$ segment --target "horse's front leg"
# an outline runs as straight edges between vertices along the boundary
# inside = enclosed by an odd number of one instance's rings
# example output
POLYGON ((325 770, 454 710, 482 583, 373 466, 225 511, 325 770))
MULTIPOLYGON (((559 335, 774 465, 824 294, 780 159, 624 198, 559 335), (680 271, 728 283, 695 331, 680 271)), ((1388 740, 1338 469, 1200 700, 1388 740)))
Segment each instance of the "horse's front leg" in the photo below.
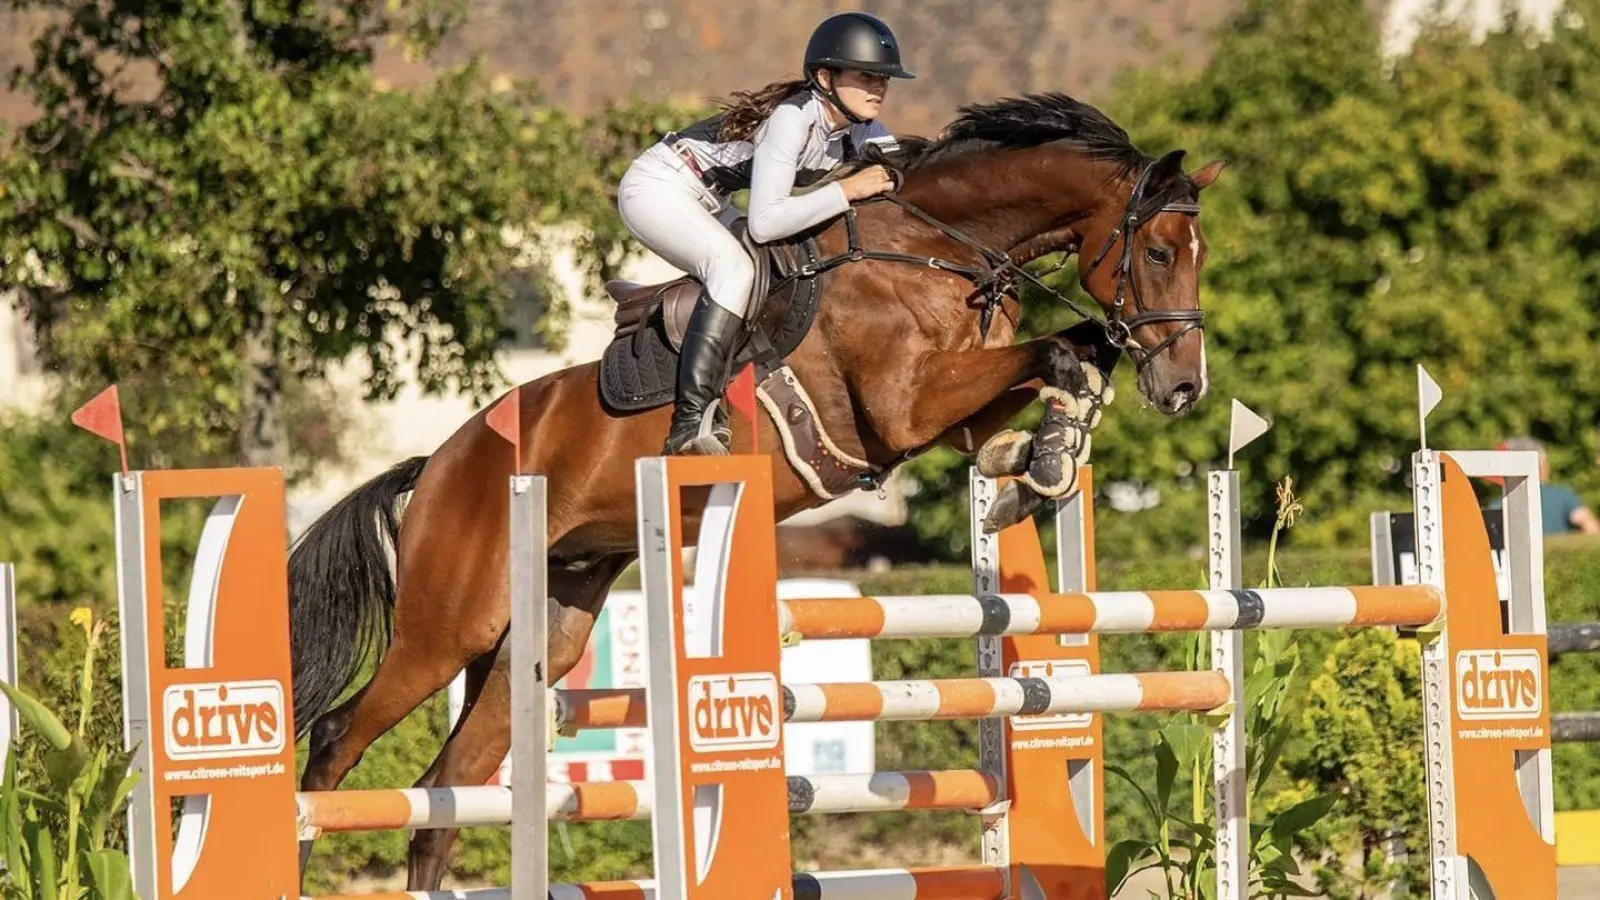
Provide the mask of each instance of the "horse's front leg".
MULTIPOLYGON (((1036 430, 1031 432, 1007 428, 995 428, 977 451, 976 468, 987 477, 1020 476, 1032 488, 1048 496, 1059 497, 1072 492, 1071 471, 1064 467, 1069 459, 1081 465, 1089 455, 1090 432, 1099 422, 1103 409, 1115 396, 1108 379, 1103 373, 1084 363, 1087 386, 1077 391, 1045 385, 1036 392, 1044 403, 1044 414, 1036 430)), ((1019 412, 1026 403, 1012 403, 991 415, 987 410, 983 416, 986 421, 1003 423, 1019 412)))
POLYGON ((981 441, 978 464, 984 475, 1021 475, 1003 494, 1005 500, 991 515, 986 525, 992 531, 1020 520, 1042 503, 1042 496, 1066 497, 1075 489, 1077 468, 1088 452, 1087 431, 1098 421, 1100 407, 1110 400, 1108 372, 1116 354, 1106 355, 1101 331, 1078 326, 1056 334, 1001 348, 941 352, 929 355, 907 376, 915 378, 916 386, 891 384, 880 402, 867 404, 866 411, 876 431, 890 447, 904 451, 942 439, 969 451, 981 441), (1031 435, 1006 432, 984 439, 1032 400, 1032 394, 1015 389, 1036 381, 1047 410, 1038 430, 1031 435))
POLYGON ((1038 510, 1046 499, 1068 498, 1077 488, 1077 469, 1089 459, 1091 430, 1098 424, 1103 408, 1114 398, 1109 376, 1121 354, 1104 340, 1104 331, 1095 323, 1084 323, 1050 337, 1067 342, 1072 352, 1071 360, 1052 360, 1052 378, 1032 381, 1033 390, 1013 389, 945 435, 944 440, 966 453, 977 453, 976 468, 986 477, 1018 476, 1003 488, 985 523, 990 532, 1014 523, 1038 510), (1037 395, 1044 401, 1045 412, 1035 432, 1019 431, 1003 427, 1037 395), (1078 373, 1069 370, 1076 361, 1078 373))

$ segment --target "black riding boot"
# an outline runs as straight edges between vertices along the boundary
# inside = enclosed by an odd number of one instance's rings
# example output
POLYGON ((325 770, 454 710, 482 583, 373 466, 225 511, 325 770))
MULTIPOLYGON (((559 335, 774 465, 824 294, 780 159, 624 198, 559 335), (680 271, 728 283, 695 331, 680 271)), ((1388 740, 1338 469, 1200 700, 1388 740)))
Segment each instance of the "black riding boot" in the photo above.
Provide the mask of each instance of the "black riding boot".
POLYGON ((725 455, 730 451, 727 444, 713 432, 714 421, 705 417, 708 409, 721 398, 729 372, 731 357, 744 320, 718 305, 702 291, 683 338, 677 378, 676 401, 670 430, 664 449, 664 455, 684 454, 725 455))

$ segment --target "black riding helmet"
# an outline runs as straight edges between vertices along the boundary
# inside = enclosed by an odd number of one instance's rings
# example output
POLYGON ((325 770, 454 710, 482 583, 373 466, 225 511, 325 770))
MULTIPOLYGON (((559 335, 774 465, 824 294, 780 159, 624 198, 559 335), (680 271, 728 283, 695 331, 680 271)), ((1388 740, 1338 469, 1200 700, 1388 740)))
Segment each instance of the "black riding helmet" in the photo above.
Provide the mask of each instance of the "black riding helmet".
POLYGON ((913 79, 915 75, 903 68, 897 40, 888 26, 875 16, 864 12, 849 12, 833 15, 819 24, 809 39, 805 53, 804 70, 807 81, 829 98, 847 118, 856 123, 864 121, 849 110, 838 95, 836 87, 822 88, 816 77, 817 70, 825 68, 860 70, 900 78, 913 79))

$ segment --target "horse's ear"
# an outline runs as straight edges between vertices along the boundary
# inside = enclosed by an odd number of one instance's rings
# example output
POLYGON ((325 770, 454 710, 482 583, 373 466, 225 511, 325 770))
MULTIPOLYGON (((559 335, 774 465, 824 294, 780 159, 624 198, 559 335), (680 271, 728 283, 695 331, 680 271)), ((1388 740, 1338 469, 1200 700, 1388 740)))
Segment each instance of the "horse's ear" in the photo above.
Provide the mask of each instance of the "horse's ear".
POLYGON ((1164 155, 1151 166, 1147 183, 1147 189, 1153 195, 1158 195, 1169 187, 1182 173, 1182 160, 1185 155, 1186 151, 1180 149, 1171 151, 1164 155))
POLYGON ((1195 182, 1198 189, 1202 190, 1212 185, 1228 163, 1227 159, 1215 159, 1189 177, 1195 182))

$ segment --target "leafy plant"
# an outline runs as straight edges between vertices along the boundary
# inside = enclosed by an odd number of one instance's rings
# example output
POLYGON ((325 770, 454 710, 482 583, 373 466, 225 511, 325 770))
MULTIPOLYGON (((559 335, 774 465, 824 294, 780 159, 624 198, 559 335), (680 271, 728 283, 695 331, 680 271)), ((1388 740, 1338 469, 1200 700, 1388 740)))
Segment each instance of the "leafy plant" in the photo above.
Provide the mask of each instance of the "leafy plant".
MULTIPOLYGON (((1123 767, 1108 763, 1107 770, 1132 785, 1159 831, 1154 840, 1131 838, 1116 843, 1107 854, 1107 896, 1113 896, 1133 874, 1154 868, 1164 871, 1168 898, 1207 900, 1216 894, 1216 826, 1207 823, 1207 808, 1213 808, 1211 748, 1213 729, 1223 723, 1226 714, 1217 714, 1208 722, 1178 720, 1159 731, 1155 748, 1156 778, 1153 793, 1123 767), (1191 784, 1191 807, 1186 813, 1177 808, 1173 793, 1179 772, 1188 772, 1191 784)), ((1290 631, 1280 630, 1260 633, 1244 684, 1244 709, 1236 711, 1245 717, 1247 782, 1251 784, 1250 808, 1260 809, 1266 787, 1294 731, 1294 721, 1283 713, 1283 702, 1301 661, 1290 631)), ((1294 880, 1302 874, 1294 857, 1294 841, 1331 811, 1337 796, 1320 793, 1251 825, 1249 855, 1251 897, 1279 898, 1318 895, 1294 880)), ((1262 587, 1277 587, 1276 552, 1279 532, 1291 527, 1303 507, 1292 491, 1292 478, 1278 484, 1276 514, 1262 587)), ((1187 668, 1197 671, 1208 668, 1206 643, 1198 632, 1189 639, 1187 668)))
POLYGON ((17 770, 21 744, 13 740, 0 787, 0 849, 6 868, 0 879, 0 896, 7 900, 135 900, 128 857, 106 845, 114 825, 113 818, 135 785, 138 775, 129 773, 131 754, 105 746, 91 749, 84 740, 90 718, 96 650, 106 626, 104 621, 94 622, 87 607, 73 612, 72 621, 84 629, 89 640, 79 678, 79 704, 76 730, 69 730, 58 716, 26 691, 0 681, 0 688, 18 710, 19 718, 44 741, 43 766, 48 782, 45 794, 17 784, 17 770))

